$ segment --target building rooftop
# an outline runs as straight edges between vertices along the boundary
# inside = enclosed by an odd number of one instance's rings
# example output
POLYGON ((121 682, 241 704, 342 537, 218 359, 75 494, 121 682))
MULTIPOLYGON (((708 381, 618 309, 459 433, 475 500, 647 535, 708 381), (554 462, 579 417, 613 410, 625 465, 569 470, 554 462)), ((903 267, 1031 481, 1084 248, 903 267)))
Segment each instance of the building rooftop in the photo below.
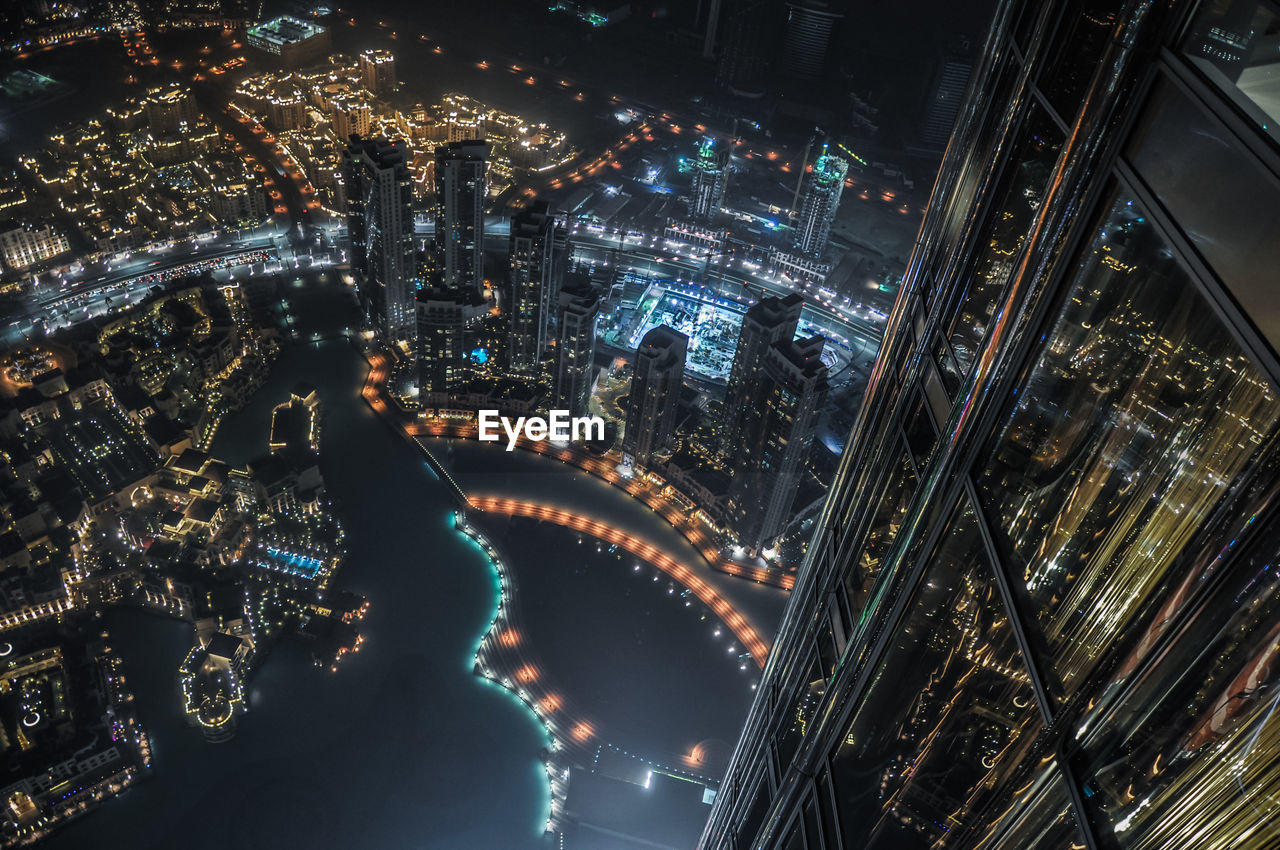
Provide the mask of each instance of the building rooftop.
POLYGON ((277 45, 295 44, 325 32, 324 27, 297 19, 290 16, 282 16, 249 28, 248 35, 277 45))

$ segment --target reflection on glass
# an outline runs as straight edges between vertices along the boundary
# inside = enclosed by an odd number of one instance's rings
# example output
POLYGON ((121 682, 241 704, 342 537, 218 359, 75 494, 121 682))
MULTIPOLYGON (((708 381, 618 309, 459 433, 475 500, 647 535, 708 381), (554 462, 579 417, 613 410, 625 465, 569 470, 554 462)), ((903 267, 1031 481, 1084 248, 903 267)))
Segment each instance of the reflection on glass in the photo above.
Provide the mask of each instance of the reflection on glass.
POLYGON ((1100 226, 1038 357, 1015 392, 1016 407, 988 446, 979 484, 984 503, 1005 540, 1011 571, 1024 582, 1065 693, 1071 693, 1104 652, 1115 645, 1168 581, 1174 563, 1190 564, 1232 538, 1244 519, 1225 504, 1231 486, 1257 459, 1280 413, 1273 390, 1237 346, 1170 254, 1136 202, 1117 199, 1100 226))
POLYGON ((1044 75, 1040 87, 1059 116, 1068 124, 1073 123, 1093 75, 1097 68, 1116 23, 1118 10, 1124 5, 1120 0, 1071 0, 1066 6, 1057 29, 1051 40, 1053 48, 1047 62, 1043 65, 1044 75))
POLYGON ((1056 767, 1050 764, 1036 781, 1036 787, 1026 795, 1021 795, 1009 809, 993 819, 993 827, 976 846, 980 850, 1085 850, 1085 846, 1072 808, 1066 787, 1056 767))
POLYGON ((968 840, 984 826, 984 812, 1003 811, 1028 783, 1008 781, 1042 726, 1029 679, 981 543, 973 510, 967 506, 957 508, 871 683, 855 711, 846 736, 831 763, 844 847, 862 850, 940 850, 968 840))
POLYGON ((903 424, 905 435, 917 469, 925 468, 937 441, 937 435, 929 409, 926 405, 926 395, 921 392, 916 392, 903 424))
POLYGON ((1039 104, 1033 102, 1020 132, 1018 146, 1012 154, 998 193, 988 239, 974 262, 972 277, 949 329, 949 339, 957 366, 945 361, 939 363, 948 384, 957 386, 972 364, 983 340, 998 297, 1008 279, 1039 207, 1063 142, 1062 133, 1039 104))
POLYGON ((856 624, 865 617, 865 609, 886 556, 906 513, 908 505, 916 487, 916 479, 909 455, 905 449, 901 449, 898 460, 892 466, 863 544, 860 556, 852 562, 844 578, 844 586, 856 624))
POLYGON ((962 378, 962 371, 952 355, 949 347, 944 340, 938 339, 935 344, 933 354, 934 361, 937 365, 947 397, 954 400, 962 378))
MULTIPOLYGON (((1128 147, 1133 167, 1256 326, 1276 345, 1280 347, 1280 305, 1275 297, 1276 270, 1280 268, 1280 185, 1219 120, 1215 120, 1172 83, 1162 83, 1156 89, 1128 147)), ((1276 80, 1280 95, 1280 76, 1276 80)))
POLYGON ((1280 139, 1280 60, 1280 9, 1264 0, 1210 0, 1203 4, 1183 49, 1186 56, 1261 127, 1275 138, 1280 139))
POLYGON ((1256 548, 1259 554, 1236 565, 1231 575, 1154 669, 1136 683, 1127 699, 1099 723, 1093 740, 1086 742, 1089 766, 1082 773, 1086 800, 1110 823, 1117 845, 1134 850, 1159 850, 1188 847, 1198 850, 1260 850, 1280 846, 1280 664, 1280 534, 1273 533, 1256 548))
POLYGON ((809 671, 804 682, 802 682, 797 693, 791 695, 787 703, 789 713, 782 732, 775 742, 776 750, 776 760, 780 774, 785 773, 809 728, 814 715, 826 691, 827 679, 823 672, 820 660, 815 656, 809 664, 809 671))

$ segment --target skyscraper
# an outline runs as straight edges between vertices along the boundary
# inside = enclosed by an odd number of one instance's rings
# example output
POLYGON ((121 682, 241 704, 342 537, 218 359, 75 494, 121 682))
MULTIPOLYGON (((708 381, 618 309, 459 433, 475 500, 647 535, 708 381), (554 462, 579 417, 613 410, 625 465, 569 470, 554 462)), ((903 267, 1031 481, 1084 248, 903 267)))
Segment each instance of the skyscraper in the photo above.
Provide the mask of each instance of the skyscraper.
POLYGON ((1273 566, 1280 541, 1280 325, 1271 284, 1280 265, 1280 151, 1273 136, 1275 102, 1238 87, 1203 57, 1201 40, 1234 6, 1013 0, 1001 4, 952 137, 868 388, 700 847, 1021 850, 1025 848, 1266 848, 1280 846, 1280 822, 1266 815, 1280 777, 1280 742, 1275 735, 1276 635, 1280 630, 1280 578, 1273 566))
POLYGON ((708 23, 709 27, 723 21, 716 78, 717 84, 737 94, 758 98, 766 92, 771 61, 777 52, 784 16, 781 0, 723 0, 724 10, 719 9, 720 3, 712 4, 717 13, 708 23))
POLYGON ((555 223, 545 201, 539 201, 512 217, 510 233, 506 288, 508 296, 509 338, 508 366, 512 371, 531 375, 537 371, 540 360, 548 345, 558 287, 555 277, 554 238, 555 223))
POLYGON ((559 311, 553 408, 569 410, 573 416, 581 416, 587 413, 593 375, 596 333, 595 326, 599 310, 599 298, 586 279, 568 279, 559 294, 559 311))
POLYGON ((472 376, 474 369, 487 363, 492 354, 478 342, 481 324, 489 312, 488 302, 478 293, 449 294, 434 285, 418 291, 416 307, 418 345, 417 354, 420 393, 447 393, 472 376))
POLYGON ((497 353, 479 343, 478 334, 490 308, 484 293, 483 215, 486 198, 488 145, 482 141, 457 141, 435 148, 435 231, 431 246, 431 269, 428 286, 418 293, 417 305, 418 355, 420 392, 446 393, 472 374, 473 368, 486 364, 497 353))
POLYGON ((470 292, 480 293, 483 288, 483 238, 484 210, 487 193, 487 171, 489 147, 486 142, 469 140, 448 143, 435 149, 435 183, 436 187, 434 251, 436 284, 446 292, 460 295, 470 292))
POLYGON ((793 245, 795 250, 804 256, 819 257, 826 247, 831 228, 838 209, 848 165, 847 161, 829 153, 825 144, 822 153, 814 163, 807 181, 796 227, 793 245))
POLYGON ((919 144, 925 150, 941 151, 948 140, 958 112, 965 96, 972 67, 972 49, 970 39, 963 37, 956 37, 943 53, 938 57, 933 79, 920 121, 919 144))
POLYGON ((793 77, 804 80, 816 80, 822 77, 827 61, 827 54, 834 30, 843 16, 841 12, 823 0, 791 0, 786 5, 785 36, 783 46, 783 71, 793 77))
POLYGON ((828 390, 827 369, 820 359, 825 340, 817 336, 800 340, 785 339, 769 346, 748 394, 749 402, 741 429, 739 443, 733 455, 734 465, 730 487, 728 514, 740 545, 753 554, 768 546, 782 533, 790 517, 828 390))
POLYGON ((720 425, 719 443, 722 453, 731 458, 735 455, 740 445, 741 432, 752 403, 752 389, 760 380, 766 355, 775 343, 791 341, 795 337, 803 305, 803 299, 795 292, 783 298, 766 297, 748 309, 743 320, 729 376, 720 425))
POLYGON ((650 330, 643 338, 636 352, 633 376, 627 406, 626 426, 622 447, 624 458, 638 468, 646 468, 655 453, 669 446, 675 430, 688 343, 688 337, 664 324, 650 330))
POLYGON ((397 85, 394 55, 390 51, 379 49, 369 49, 360 54, 360 66, 361 78, 365 89, 375 96, 384 97, 392 93, 397 85))
POLYGON ((727 181, 728 145, 718 148, 714 140, 708 137, 699 142, 692 168, 692 180, 689 204, 689 214, 693 220, 703 222, 708 221, 719 212, 724 196, 727 181))
POLYGON ((413 338, 415 332, 414 301, 416 286, 416 260, 413 242, 412 192, 407 164, 408 151, 403 142, 361 138, 353 135, 343 155, 343 175, 347 206, 348 230, 352 246, 351 262, 358 277, 358 289, 367 322, 389 341, 413 338))

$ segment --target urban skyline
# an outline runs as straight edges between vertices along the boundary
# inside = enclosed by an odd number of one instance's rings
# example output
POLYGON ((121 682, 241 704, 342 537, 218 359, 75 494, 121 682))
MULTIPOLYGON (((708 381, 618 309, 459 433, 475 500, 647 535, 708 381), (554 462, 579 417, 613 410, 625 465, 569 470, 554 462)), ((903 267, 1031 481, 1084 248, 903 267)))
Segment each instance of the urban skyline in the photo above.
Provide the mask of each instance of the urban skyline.
POLYGON ((1174 6, 1008 0, 875 9, 845 0, 722 0, 669 9, 495 0, 474 9, 197 0, 54 4, 20 0, 0 20, 0 602, 0 845, 78 847, 306 845, 725 850, 1268 847, 1275 843, 1271 714, 1278 361, 1267 283, 1275 276, 1279 172, 1272 56, 1280 13, 1266 0, 1174 6))

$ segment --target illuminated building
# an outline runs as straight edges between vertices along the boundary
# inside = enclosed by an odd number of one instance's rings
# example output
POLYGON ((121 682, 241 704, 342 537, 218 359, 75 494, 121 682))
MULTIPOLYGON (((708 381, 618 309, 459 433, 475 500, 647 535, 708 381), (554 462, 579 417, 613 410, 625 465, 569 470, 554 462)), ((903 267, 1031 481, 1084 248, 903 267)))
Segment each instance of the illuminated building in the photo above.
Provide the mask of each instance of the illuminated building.
POLYGON ((142 104, 143 113, 147 127, 155 133, 172 132, 191 127, 197 123, 199 112, 193 95, 189 90, 178 86, 171 86, 163 88, 154 88, 149 90, 142 104))
MULTIPOLYGON (((1258 32, 1273 30, 1278 19, 1270 4, 1038 3, 1002 2, 952 137, 849 442, 812 537, 752 708, 699 845, 704 850, 855 847, 867 850, 1064 850, 1071 848, 1258 850, 1280 846, 1280 822, 1267 814, 1280 798, 1280 738, 1275 720, 1280 591, 1274 556, 1280 543, 1280 327, 1272 285, 1280 262, 1280 148, 1274 135, 1277 102, 1242 86, 1203 55, 1204 34, 1238 19, 1241 4, 1258 32)), ((1275 67, 1271 54, 1249 50, 1248 69, 1275 67)))
POLYGON ((416 260, 413 239, 412 191, 407 163, 408 150, 402 141, 369 140, 353 137, 343 155, 343 170, 347 207, 348 230, 352 247, 352 267, 358 274, 358 288, 367 322, 390 341, 413 338, 415 329, 416 260))
POLYGON ((419 292, 417 306, 419 376, 421 392, 448 392, 470 377, 476 368, 486 366, 500 353, 484 333, 490 304, 484 293, 483 264, 483 219, 487 188, 488 145, 482 141, 456 141, 434 149, 435 202, 435 233, 431 247, 430 285, 419 292))
POLYGON ((838 209, 848 165, 847 161, 828 152, 824 144, 823 152, 813 164, 812 172, 808 177, 796 227, 793 245, 798 254, 815 257, 820 256, 826 247, 831 228, 838 209))
POLYGON ((51 225, 47 224, 42 227, 36 227, 28 225, 11 227, 0 232, 0 255, 8 269, 21 270, 54 257, 69 250, 69 243, 65 236, 51 225))
POLYGON ((697 155, 692 166, 692 181, 689 202, 689 215, 696 221, 708 221, 719 212, 724 196, 727 179, 728 147, 718 151, 712 138, 704 138, 698 145, 697 155))
POLYGON ((211 194, 213 213, 219 221, 230 224, 260 222, 271 213, 267 203, 267 193, 262 186, 245 182, 239 182, 234 184, 217 186, 211 194))
POLYGON ((675 432, 688 343, 687 336, 665 325, 660 325, 647 332, 636 351, 633 374, 627 406, 626 426, 622 446, 624 462, 639 468, 647 467, 654 455, 669 446, 675 432))
POLYGON ((360 73, 365 89, 372 94, 379 97, 385 97, 394 91, 397 83, 394 56, 390 51, 378 49, 369 49, 360 54, 360 73))
POLYGON ((489 147, 484 141, 467 140, 448 143, 435 149, 435 181, 436 185, 434 253, 435 261, 435 285, 450 294, 463 295, 482 292, 483 284, 483 221, 487 191, 487 178, 489 147))
POLYGON ((246 42, 250 47, 263 52, 287 67, 297 67, 319 62, 328 54, 331 42, 330 33, 325 27, 289 16, 282 16, 247 28, 246 33, 246 42))
POLYGON ((290 399, 273 408, 269 431, 268 448, 272 454, 285 453, 295 457, 304 457, 318 453, 320 446, 320 423, 321 413, 320 402, 314 387, 305 383, 298 383, 291 392, 290 399))
POLYGON ((507 272, 509 332, 508 366, 514 373, 531 374, 536 372, 543 353, 547 349, 554 315, 553 306, 558 288, 555 278, 554 238, 555 224, 545 201, 539 201, 512 217, 507 272))
POLYGON ((816 336, 808 339, 779 341, 768 348, 750 390, 736 450, 729 494, 729 519, 741 546, 755 554, 775 541, 787 525, 806 466, 817 423, 828 393, 827 370, 821 361, 824 339, 816 336))
POLYGON ((553 409, 569 410, 572 416, 586 415, 593 381, 596 334, 595 326, 599 311, 599 298, 586 279, 567 281, 559 294, 559 314, 557 324, 556 356, 553 409))
POLYGON ((783 298, 768 297, 749 308, 744 316, 728 380, 720 426, 720 450, 728 457, 734 457, 740 445, 741 431, 752 403, 753 388, 760 382, 765 359, 775 343, 791 341, 795 337, 804 302, 799 294, 793 293, 783 298))
POLYGON ((353 135, 368 136, 372 122, 372 108, 363 95, 355 93, 346 93, 333 98, 330 103, 330 113, 334 135, 344 140, 353 135))
POLYGON ((371 130, 372 118, 372 109, 365 96, 357 93, 344 93, 333 98, 330 102, 331 117, 334 134, 340 140, 349 139, 352 135, 367 136, 371 130))
POLYGON ((478 343, 482 323, 489 312, 489 303, 477 292, 454 294, 433 286, 419 291, 417 298, 417 353, 420 392, 446 393, 470 377, 475 367, 487 364, 491 356, 489 350, 478 343))

